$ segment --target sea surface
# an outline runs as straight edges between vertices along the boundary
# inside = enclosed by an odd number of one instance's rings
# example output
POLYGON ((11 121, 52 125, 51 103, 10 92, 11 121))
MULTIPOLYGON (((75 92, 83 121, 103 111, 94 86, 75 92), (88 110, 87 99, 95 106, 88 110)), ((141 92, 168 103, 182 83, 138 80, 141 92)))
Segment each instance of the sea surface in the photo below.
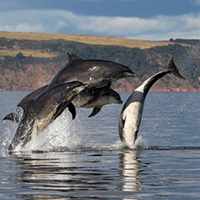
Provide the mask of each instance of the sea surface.
MULTIPOLYGON (((77 200, 81 199, 94 199, 103 200, 110 199, 139 200, 148 199, 153 200, 162 199, 180 200, 187 199, 200 199, 200 93, 181 93, 159 92, 150 92, 147 97, 145 104, 143 116, 138 140, 135 149, 128 149, 124 147, 119 138, 118 131, 118 122, 120 113, 123 105, 106 105, 97 116, 90 118, 88 116, 92 110, 90 109, 77 109, 77 116, 75 120, 71 120, 71 115, 67 110, 39 135, 32 145, 30 151, 22 152, 8 153, 7 149, 16 131, 17 124, 9 121, 0 121, 0 199, 5 200, 20 199, 24 200, 41 199, 73 199, 77 200)), ((15 111, 16 105, 28 92, 6 92, 0 91, 0 117, 2 118, 10 112, 15 111)), ((120 93, 124 103, 131 93, 120 93)))

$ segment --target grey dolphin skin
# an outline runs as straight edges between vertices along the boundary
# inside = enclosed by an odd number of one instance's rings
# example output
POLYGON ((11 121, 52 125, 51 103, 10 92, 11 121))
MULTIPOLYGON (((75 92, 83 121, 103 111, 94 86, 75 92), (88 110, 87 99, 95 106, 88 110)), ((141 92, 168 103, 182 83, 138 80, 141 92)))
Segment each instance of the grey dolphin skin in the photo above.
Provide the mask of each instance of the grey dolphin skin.
MULTIPOLYGON (((107 88, 107 92, 104 96, 104 100, 111 104, 111 99, 113 99, 113 103, 121 103, 121 101, 114 101, 118 99, 118 97, 114 99, 114 92, 108 91, 110 87, 112 81, 117 79, 126 77, 135 76, 135 73, 131 71, 131 69, 124 65, 119 64, 115 62, 102 60, 84 60, 76 55, 72 53, 68 53, 69 60, 66 66, 58 72, 51 82, 50 84, 46 85, 35 90, 26 96, 19 102, 17 106, 23 108, 24 112, 34 100, 44 92, 54 86, 66 82, 75 81, 79 81, 85 84, 88 84, 89 89, 83 92, 79 96, 79 101, 83 96, 83 102, 86 97, 86 93, 91 98, 87 101, 93 101, 94 108, 93 113, 89 116, 93 116, 99 112, 100 110, 99 104, 96 105, 99 107, 97 108, 94 103, 95 102, 97 103, 98 94, 102 101, 102 95, 107 88)), ((17 113, 10 113, 4 117, 3 120, 9 120, 13 121, 18 118, 17 113)), ((62 112, 65 108, 64 104, 63 106, 60 106, 60 111, 58 114, 62 112)), ((89 106, 86 107, 89 108, 89 106)))
MULTIPOLYGON (((22 107, 24 114, 27 109, 34 101, 38 97, 47 90, 48 85, 44 85, 46 86, 43 86, 33 91, 24 97, 17 105, 17 107, 21 107, 21 109, 22 107)), ((2 120, 7 120, 14 121, 18 123, 20 120, 20 114, 18 108, 17 109, 14 113, 10 113, 5 116, 2 120)))
MULTIPOLYGON (((53 86, 62 82, 74 81, 77 80, 82 82, 83 83, 88 85, 88 88, 92 88, 92 89, 85 91, 82 92, 79 97, 85 97, 86 92, 91 97, 90 101, 92 101, 94 108, 92 114, 89 116, 91 117, 95 115, 100 111, 102 106, 98 105, 96 100, 95 99, 101 98, 102 100, 102 94, 101 96, 99 91, 99 97, 94 95, 98 89, 104 91, 106 87, 108 91, 108 89, 109 89, 112 81, 117 80, 121 78, 128 77, 134 77, 135 73, 128 67, 124 65, 111 61, 92 59, 88 60, 84 60, 76 55, 72 53, 68 53, 69 59, 69 61, 67 65, 58 72, 49 85, 48 88, 50 88, 53 86), (90 95, 89 93, 90 90, 90 95), (95 103, 96 102, 96 106, 95 103)), ((112 95, 107 95, 107 98, 104 98, 104 100, 108 100, 108 96, 113 97, 112 95)), ((62 112, 65 108, 65 107, 61 107, 60 112, 62 112)), ((115 102, 117 101, 112 101, 115 102)))
POLYGON ((167 66, 169 70, 162 71, 157 73, 149 78, 145 81, 138 87, 137 87, 129 97, 123 107, 121 112, 118 126, 119 134, 121 140, 127 147, 132 148, 133 148, 138 135, 139 130, 142 117, 143 109, 145 101, 146 96, 148 92, 154 83, 167 74, 171 74, 179 78, 185 79, 185 78, 181 76, 175 64, 174 65, 173 56, 168 62, 167 66))
POLYGON ((57 73, 49 85, 48 88, 52 88, 51 87, 61 83, 73 81, 79 81, 83 83, 88 85, 90 87, 94 86, 98 88, 105 86, 111 82, 118 79, 126 77, 131 77, 135 76, 135 74, 130 68, 126 66, 112 61, 93 59, 83 60, 85 59, 80 58, 74 54, 68 52, 69 60, 68 64, 57 73))
POLYGON ((116 92, 110 88, 106 91, 100 90, 100 92, 95 95, 95 91, 96 93, 98 89, 97 87, 94 91, 92 88, 92 91, 88 88, 84 90, 79 94, 78 94, 72 102, 76 108, 94 108, 92 112, 89 116, 90 117, 92 117, 99 113, 101 109, 104 105, 111 104, 122 104, 122 101, 120 95, 116 92))
POLYGON ((63 104, 64 103, 66 107, 68 106, 70 111, 71 111, 73 116, 75 117, 75 108, 74 108, 72 103, 71 102, 77 94, 81 92, 81 91, 87 86, 82 83, 77 81, 73 81, 75 82, 64 83, 57 85, 56 86, 51 88, 43 93, 28 107, 18 127, 15 135, 13 140, 10 145, 9 148, 10 151, 14 150, 17 146, 23 147, 30 141, 34 138, 34 136, 46 128, 55 117, 59 111, 59 106, 63 104))

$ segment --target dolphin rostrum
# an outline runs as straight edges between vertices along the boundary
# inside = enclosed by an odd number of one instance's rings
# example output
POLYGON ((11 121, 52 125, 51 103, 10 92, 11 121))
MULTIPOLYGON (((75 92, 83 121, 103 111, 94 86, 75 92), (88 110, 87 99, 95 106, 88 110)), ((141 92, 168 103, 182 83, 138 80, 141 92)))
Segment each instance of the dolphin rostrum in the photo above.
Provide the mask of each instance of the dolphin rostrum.
POLYGON ((185 79, 179 72, 175 64, 174 65, 173 56, 168 62, 167 66, 168 70, 162 71, 157 73, 146 80, 138 87, 137 87, 129 97, 123 107, 121 112, 118 126, 120 139, 125 145, 131 148, 134 147, 135 142, 137 138, 140 125, 142 117, 143 109, 145 101, 146 96, 148 92, 154 83, 167 74, 171 74, 174 75, 179 78, 185 79))

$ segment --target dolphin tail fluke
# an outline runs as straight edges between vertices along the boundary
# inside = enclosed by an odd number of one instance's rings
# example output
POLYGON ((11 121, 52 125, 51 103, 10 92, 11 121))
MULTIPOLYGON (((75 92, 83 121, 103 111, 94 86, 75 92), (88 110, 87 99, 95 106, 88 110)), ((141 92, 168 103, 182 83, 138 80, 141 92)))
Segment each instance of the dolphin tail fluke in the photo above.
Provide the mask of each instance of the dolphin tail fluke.
POLYGON ((170 73, 179 78, 184 79, 185 79, 180 73, 177 67, 174 62, 173 57, 171 57, 168 62, 167 67, 170 71, 171 69, 171 72, 170 73))

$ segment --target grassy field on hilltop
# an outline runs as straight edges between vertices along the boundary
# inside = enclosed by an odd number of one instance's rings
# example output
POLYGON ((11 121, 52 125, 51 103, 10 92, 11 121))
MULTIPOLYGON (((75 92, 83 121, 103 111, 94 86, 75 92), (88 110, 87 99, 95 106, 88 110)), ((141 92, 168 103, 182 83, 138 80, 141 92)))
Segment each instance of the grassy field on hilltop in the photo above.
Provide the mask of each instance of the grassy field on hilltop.
POLYGON ((122 38, 114 37, 99 36, 87 35, 66 34, 57 34, 39 33, 35 33, 15 32, 0 32, 0 37, 3 37, 11 39, 24 40, 54 40, 63 39, 68 41, 72 41, 89 44, 98 45, 112 45, 128 47, 133 48, 137 48, 146 49, 151 48, 157 46, 161 46, 166 45, 173 44, 173 42, 165 41, 155 41, 139 40, 122 38))

